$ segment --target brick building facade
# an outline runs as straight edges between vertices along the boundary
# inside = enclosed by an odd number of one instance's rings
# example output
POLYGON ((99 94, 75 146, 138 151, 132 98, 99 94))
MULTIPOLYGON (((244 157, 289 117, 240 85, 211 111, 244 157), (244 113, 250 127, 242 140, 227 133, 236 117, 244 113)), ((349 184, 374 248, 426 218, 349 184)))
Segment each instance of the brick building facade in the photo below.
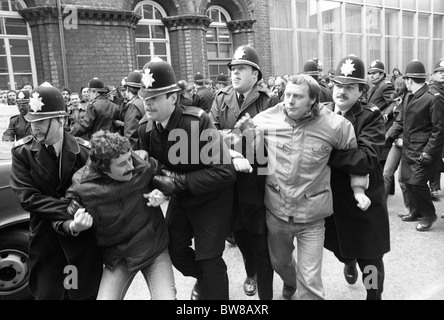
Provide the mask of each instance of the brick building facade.
MULTIPOLYGON (((137 68, 136 29, 141 17, 135 10, 141 0, 21 0, 27 6, 17 11, 28 24, 32 35, 37 84, 47 81, 58 87, 68 87, 78 91, 93 77, 101 77, 107 84, 118 85, 123 77, 137 68)), ((240 44, 251 44, 258 50, 264 75, 271 74, 271 57, 268 0, 253 1, 249 0, 157 0, 149 2, 160 6, 167 15, 160 20, 168 31, 169 59, 179 79, 185 79, 192 81, 194 74, 201 71, 207 79, 209 75, 206 36, 207 31, 212 21, 206 13, 209 6, 218 6, 227 12, 231 19, 226 24, 230 33, 231 41, 230 55, 240 44)))

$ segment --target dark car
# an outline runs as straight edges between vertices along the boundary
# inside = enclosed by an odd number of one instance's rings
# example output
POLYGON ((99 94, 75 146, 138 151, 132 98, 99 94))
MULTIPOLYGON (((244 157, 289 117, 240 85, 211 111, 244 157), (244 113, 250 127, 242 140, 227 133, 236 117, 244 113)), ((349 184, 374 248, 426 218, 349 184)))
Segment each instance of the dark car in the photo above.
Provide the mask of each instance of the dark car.
POLYGON ((10 186, 11 152, 12 142, 5 142, 1 141, 0 144, 0 300, 22 300, 31 298, 28 289, 28 279, 29 275, 28 260, 29 220, 29 213, 23 210, 10 186))

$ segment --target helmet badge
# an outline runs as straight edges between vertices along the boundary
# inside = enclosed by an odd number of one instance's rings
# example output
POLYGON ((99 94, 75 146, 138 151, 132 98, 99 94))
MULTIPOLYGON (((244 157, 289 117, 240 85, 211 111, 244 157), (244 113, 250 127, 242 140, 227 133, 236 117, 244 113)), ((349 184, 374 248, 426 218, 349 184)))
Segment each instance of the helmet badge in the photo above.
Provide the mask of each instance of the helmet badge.
POLYGON ((152 87, 153 82, 155 82, 155 80, 152 73, 149 72, 151 72, 149 68, 148 68, 144 70, 142 81, 146 88, 152 87))
POLYGON ((343 64, 341 68, 341 71, 344 76, 351 75, 353 74, 353 71, 357 70, 354 67, 353 61, 352 59, 348 59, 343 64))
POLYGON ((239 47, 236 51, 233 57, 233 60, 238 60, 242 59, 245 55, 245 49, 243 47, 239 47))
POLYGON ((32 98, 30 98, 30 104, 29 102, 30 108, 36 115, 37 111, 41 111, 44 104, 41 100, 42 100, 39 93, 38 92, 34 92, 32 95, 32 98))

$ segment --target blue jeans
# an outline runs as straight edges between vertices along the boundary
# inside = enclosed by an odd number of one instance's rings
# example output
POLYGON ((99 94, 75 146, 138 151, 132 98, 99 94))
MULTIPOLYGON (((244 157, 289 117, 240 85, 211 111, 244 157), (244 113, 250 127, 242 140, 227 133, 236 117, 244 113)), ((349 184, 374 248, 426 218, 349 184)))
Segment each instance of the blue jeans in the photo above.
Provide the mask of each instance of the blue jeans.
MULTIPOLYGON (((391 185, 394 178, 394 175, 400 164, 402 156, 402 147, 400 147, 393 145, 390 150, 385 163, 383 170, 383 175, 385 187, 385 191, 386 197, 388 197, 391 185)), ((404 204, 406 208, 410 209, 410 204, 409 199, 407 193, 405 184, 399 181, 400 187, 402 192, 404 204)))
POLYGON ((323 218, 309 223, 295 223, 285 221, 277 217, 267 210, 266 219, 268 230, 268 242, 271 261, 273 268, 280 276, 286 285, 297 288, 296 295, 296 299, 301 300, 322 300, 326 298, 321 276, 325 227, 325 222, 323 218), (297 263, 293 254, 295 249, 294 238, 297 240, 297 263))
MULTIPOLYGON (((140 270, 144 276, 150 292, 152 300, 176 300, 176 292, 174 276, 172 265, 168 251, 166 249, 156 257, 152 264, 140 270)), ((131 284, 137 272, 130 272, 127 267, 125 262, 123 261, 112 270, 108 268, 104 268, 98 293, 97 300, 123 300, 127 291, 131 284)))

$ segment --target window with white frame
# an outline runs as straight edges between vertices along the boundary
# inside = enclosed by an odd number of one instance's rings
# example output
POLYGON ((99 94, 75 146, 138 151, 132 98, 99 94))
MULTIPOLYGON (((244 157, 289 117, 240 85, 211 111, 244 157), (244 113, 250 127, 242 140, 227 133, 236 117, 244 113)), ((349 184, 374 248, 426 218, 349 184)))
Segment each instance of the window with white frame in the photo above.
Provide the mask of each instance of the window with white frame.
POLYGON ((22 0, 0 0, 0 90, 10 89, 15 90, 21 89, 25 83, 30 83, 36 86, 36 72, 30 28, 18 13, 17 10, 27 7, 22 0))
POLYGON ((163 8, 153 1, 142 1, 136 5, 134 12, 142 16, 136 28, 136 43, 137 65, 137 69, 141 70, 146 63, 150 61, 154 57, 158 57, 166 61, 170 62, 170 52, 168 31, 161 20, 161 19, 167 15, 163 8))
POLYGON ((206 34, 207 54, 209 70, 209 78, 214 81, 216 81, 217 76, 222 73, 226 75, 230 73, 226 65, 231 61, 232 55, 232 41, 230 32, 227 26, 227 22, 231 20, 230 16, 226 10, 218 6, 210 6, 207 10, 206 14, 213 20, 208 29, 206 34))

